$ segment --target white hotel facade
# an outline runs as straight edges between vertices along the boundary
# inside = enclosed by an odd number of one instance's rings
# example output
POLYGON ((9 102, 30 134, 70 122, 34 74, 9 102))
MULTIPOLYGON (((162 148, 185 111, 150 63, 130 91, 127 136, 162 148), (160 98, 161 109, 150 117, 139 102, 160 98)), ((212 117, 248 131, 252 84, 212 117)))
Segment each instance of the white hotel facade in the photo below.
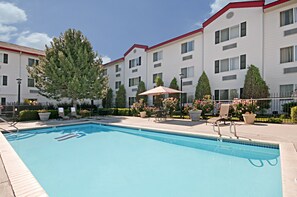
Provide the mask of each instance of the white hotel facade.
MULTIPOLYGON (((168 86, 174 77, 179 81, 181 72, 184 76, 182 88, 188 103, 192 103, 194 97, 196 84, 203 71, 205 71, 210 81, 212 93, 217 100, 227 100, 240 96, 248 66, 252 64, 258 67, 262 76, 268 85, 271 93, 277 93, 281 96, 289 96, 297 87, 297 0, 281 0, 265 5, 265 1, 254 1, 230 3, 203 23, 202 28, 196 30, 149 47, 145 45, 135 44, 120 58, 104 65, 109 77, 109 86, 113 89, 114 97, 119 85, 124 84, 127 98, 127 106, 134 102, 139 81, 144 81, 147 89, 155 87, 154 78, 159 75, 164 82, 164 86, 168 86)), ((17 78, 22 78, 22 85, 21 102, 25 99, 35 99, 39 102, 49 101, 38 94, 33 81, 29 78, 25 67, 45 52, 23 47, 5 46, 0 41, 0 91, 1 103, 17 101, 17 78)), ((149 98, 149 103, 152 104, 152 98, 149 98)))

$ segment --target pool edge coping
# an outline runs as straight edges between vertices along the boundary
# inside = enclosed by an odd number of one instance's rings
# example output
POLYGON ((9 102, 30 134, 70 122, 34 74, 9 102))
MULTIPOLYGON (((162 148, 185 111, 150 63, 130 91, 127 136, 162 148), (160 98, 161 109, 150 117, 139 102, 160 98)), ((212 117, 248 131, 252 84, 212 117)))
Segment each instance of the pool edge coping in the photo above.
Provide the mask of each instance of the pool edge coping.
MULTIPOLYGON (((14 192, 16 197, 29 195, 31 191, 39 194, 37 195, 43 197, 48 197, 48 195, 31 172, 18 155, 1 132, 0 137, 0 142, 5 142, 0 144, 0 151, 5 169, 6 169, 8 178, 11 182, 11 186, 14 192), (16 169, 6 164, 10 161, 16 165, 13 166, 18 166, 19 168, 17 172, 22 175, 16 175, 16 169), (21 183, 25 182, 28 184, 19 184, 20 179, 22 179, 21 183), (2 156, 4 152, 5 157, 2 156), (24 175, 24 177, 20 176, 24 175)), ((292 165, 290 164, 297 162, 296 152, 293 144, 284 142, 264 140, 256 140, 250 141, 246 139, 239 139, 231 138, 231 140, 245 142, 254 142, 264 144, 277 145, 280 151, 281 172, 282 184, 282 191, 283 197, 295 197, 297 193, 297 187, 295 178, 295 174, 290 172, 292 165), (287 153, 295 153, 291 156, 287 153)), ((198 131, 197 132, 185 131, 180 131, 172 129, 168 129, 145 127, 119 123, 110 123, 102 122, 99 120, 91 120, 86 122, 82 122, 68 123, 56 125, 35 127, 23 129, 20 129, 20 131, 26 130, 37 129, 42 129, 55 127, 76 125, 85 124, 98 124, 114 126, 120 126, 128 128, 139 129, 143 129, 155 132, 167 133, 172 134, 177 134, 185 136, 194 137, 210 138, 214 139, 220 137, 218 135, 210 134, 205 134, 198 131)), ((230 140, 230 137, 222 136, 222 139, 230 140)))

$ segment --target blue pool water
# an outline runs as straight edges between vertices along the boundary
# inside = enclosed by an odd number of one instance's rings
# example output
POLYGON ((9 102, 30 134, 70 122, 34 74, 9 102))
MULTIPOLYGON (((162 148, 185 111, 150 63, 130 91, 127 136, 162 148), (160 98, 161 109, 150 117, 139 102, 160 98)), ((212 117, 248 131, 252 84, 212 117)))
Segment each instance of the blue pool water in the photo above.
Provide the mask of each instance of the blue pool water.
POLYGON ((277 197, 282 196, 279 149, 254 146, 197 138, 159 133, 141 130, 93 124, 85 124, 81 125, 23 131, 19 133, 17 139, 15 134, 4 134, 18 154, 50 196, 59 197, 69 196, 73 197, 90 196, 115 197, 195 197, 199 196, 208 197, 226 196, 255 197, 277 197), (78 133, 79 136, 60 141, 55 138, 71 133, 78 133))

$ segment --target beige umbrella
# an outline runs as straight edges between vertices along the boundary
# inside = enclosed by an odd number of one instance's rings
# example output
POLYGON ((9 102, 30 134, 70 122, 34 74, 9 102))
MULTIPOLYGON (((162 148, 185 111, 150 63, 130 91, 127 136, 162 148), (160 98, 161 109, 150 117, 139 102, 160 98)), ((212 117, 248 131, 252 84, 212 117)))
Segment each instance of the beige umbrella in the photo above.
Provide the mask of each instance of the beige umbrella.
POLYGON ((182 93, 181 91, 169 88, 167 87, 159 86, 155 88, 154 88, 139 94, 140 95, 155 95, 170 94, 182 93))

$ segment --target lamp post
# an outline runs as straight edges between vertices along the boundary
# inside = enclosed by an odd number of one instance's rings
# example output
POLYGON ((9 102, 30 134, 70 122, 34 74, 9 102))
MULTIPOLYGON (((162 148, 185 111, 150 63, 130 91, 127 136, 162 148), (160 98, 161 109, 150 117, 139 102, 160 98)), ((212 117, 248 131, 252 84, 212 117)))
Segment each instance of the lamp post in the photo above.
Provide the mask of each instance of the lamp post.
POLYGON ((180 118, 182 118, 182 105, 183 101, 181 100, 183 99, 182 96, 182 80, 184 76, 182 73, 180 75, 179 73, 180 79, 180 92, 181 90, 180 97, 180 118))
POLYGON ((17 80, 18 88, 18 97, 17 104, 19 108, 20 102, 20 92, 21 80, 23 79, 20 78, 15 79, 17 80))

